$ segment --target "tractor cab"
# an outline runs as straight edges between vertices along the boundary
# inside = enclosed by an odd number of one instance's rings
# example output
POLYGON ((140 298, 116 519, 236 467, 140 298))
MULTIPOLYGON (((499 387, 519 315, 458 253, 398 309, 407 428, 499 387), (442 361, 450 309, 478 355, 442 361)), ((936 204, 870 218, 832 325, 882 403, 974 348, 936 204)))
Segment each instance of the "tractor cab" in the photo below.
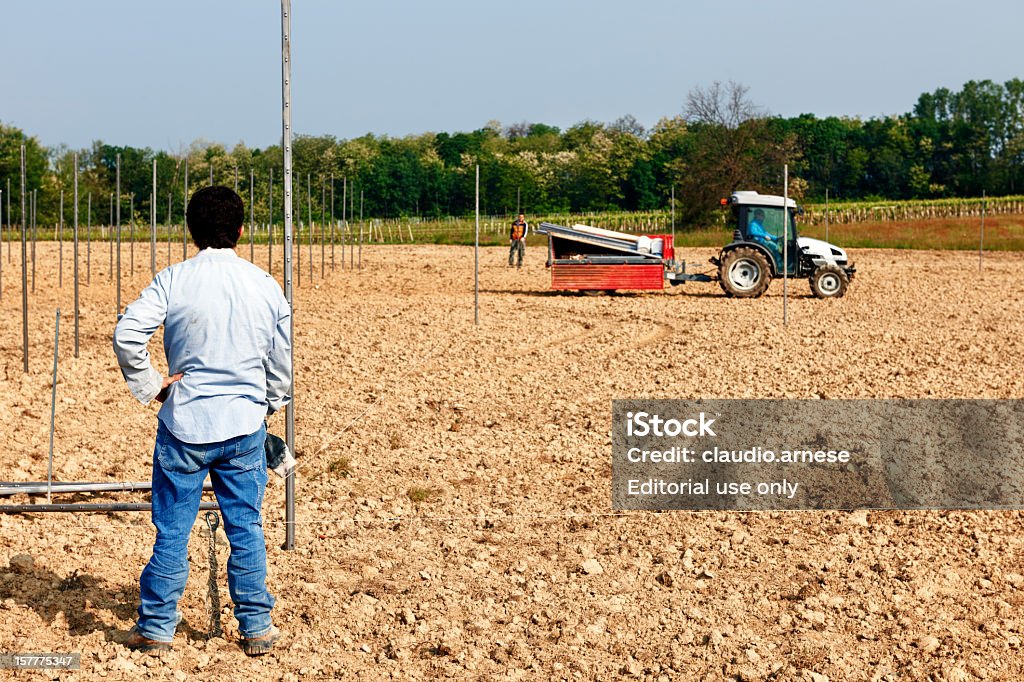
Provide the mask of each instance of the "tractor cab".
POLYGON ((756 192, 736 192, 729 198, 732 214, 732 224, 734 228, 734 242, 748 242, 761 246, 770 260, 775 276, 781 275, 785 266, 789 275, 795 275, 797 271, 797 238, 795 217, 799 210, 795 201, 790 199, 784 208, 784 197, 761 195, 756 192))
POLYGON ((820 298, 840 297, 844 294, 855 269, 850 264, 845 250, 823 241, 797 235, 796 217, 803 212, 794 200, 774 195, 762 195, 755 191, 737 191, 721 201, 722 205, 730 208, 733 239, 712 262, 719 267, 719 283, 727 295, 738 297, 758 297, 766 291, 773 277, 808 277, 813 294, 820 298))

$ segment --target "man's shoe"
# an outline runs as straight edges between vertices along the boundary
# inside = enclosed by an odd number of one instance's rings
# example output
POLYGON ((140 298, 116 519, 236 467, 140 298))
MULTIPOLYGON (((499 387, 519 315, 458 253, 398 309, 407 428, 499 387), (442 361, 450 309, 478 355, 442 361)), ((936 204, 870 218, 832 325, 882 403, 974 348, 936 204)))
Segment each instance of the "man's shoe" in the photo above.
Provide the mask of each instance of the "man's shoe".
POLYGON ((164 652, 173 650, 171 642, 162 642, 148 638, 143 635, 134 627, 133 627, 124 643, 127 648, 139 651, 155 653, 156 652, 164 652))
POLYGON ((262 655, 268 653, 273 649, 273 645, 281 638, 281 632, 276 626, 272 626, 270 630, 265 634, 261 636, 252 638, 242 638, 241 643, 243 651, 246 655, 253 656, 262 655))

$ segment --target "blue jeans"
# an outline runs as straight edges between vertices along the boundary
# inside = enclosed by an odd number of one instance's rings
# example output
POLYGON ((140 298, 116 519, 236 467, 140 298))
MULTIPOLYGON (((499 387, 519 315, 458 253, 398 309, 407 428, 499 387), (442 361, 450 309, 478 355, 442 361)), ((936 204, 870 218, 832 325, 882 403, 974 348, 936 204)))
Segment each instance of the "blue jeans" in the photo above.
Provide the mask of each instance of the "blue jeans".
POLYGON ((180 441, 160 423, 157 431, 152 478, 152 521, 158 530, 152 557, 141 575, 139 616, 136 628, 144 637, 163 642, 172 641, 179 618, 177 604, 184 591, 189 570, 187 547, 189 538, 198 513, 203 483, 209 473, 223 519, 223 526, 231 547, 227 568, 229 589, 241 635, 248 638, 265 635, 272 627, 270 613, 275 601, 266 588, 266 555, 261 510, 267 474, 264 446, 266 431, 264 425, 255 433, 212 444, 191 444, 180 441))

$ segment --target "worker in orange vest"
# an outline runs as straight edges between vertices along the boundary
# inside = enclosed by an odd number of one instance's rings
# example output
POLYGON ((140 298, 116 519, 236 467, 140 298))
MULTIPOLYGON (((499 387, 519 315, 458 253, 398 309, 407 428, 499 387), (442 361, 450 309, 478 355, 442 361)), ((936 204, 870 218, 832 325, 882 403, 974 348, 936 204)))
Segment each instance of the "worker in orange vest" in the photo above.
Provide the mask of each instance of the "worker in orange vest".
POLYGON ((518 256, 517 264, 517 268, 521 268, 525 252, 525 240, 528 233, 529 226, 525 218, 524 214, 520 213, 515 221, 511 224, 510 235, 510 249, 508 259, 508 266, 512 267, 514 256, 518 256))

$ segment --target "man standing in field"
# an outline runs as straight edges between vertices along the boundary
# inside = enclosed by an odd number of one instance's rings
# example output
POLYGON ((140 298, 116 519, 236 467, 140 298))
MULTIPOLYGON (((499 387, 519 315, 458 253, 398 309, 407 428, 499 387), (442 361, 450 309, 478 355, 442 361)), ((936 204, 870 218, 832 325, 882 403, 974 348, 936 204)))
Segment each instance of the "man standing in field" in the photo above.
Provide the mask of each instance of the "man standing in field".
POLYGON ((515 221, 512 223, 510 231, 510 249, 508 259, 508 267, 512 267, 514 257, 518 256, 517 268, 521 268, 525 252, 525 240, 528 233, 528 223, 526 222, 524 214, 520 213, 515 221))
POLYGON ((241 198, 229 188, 213 185, 196 192, 188 204, 186 216, 189 231, 200 252, 192 258, 163 270, 126 310, 114 331, 114 351, 132 394, 143 404, 160 401, 152 478, 152 521, 158 530, 151 559, 141 574, 139 616, 126 645, 143 651, 169 651, 180 616, 177 607, 188 577, 187 545, 199 508, 203 482, 209 474, 224 520, 224 528, 232 548, 227 568, 229 588, 245 654, 256 655, 269 652, 281 634, 270 619, 274 600, 266 588, 266 558, 261 509, 267 477, 264 419, 292 400, 290 308, 275 280, 260 268, 238 257, 234 250, 243 228, 244 208, 241 198), (169 377, 164 377, 152 367, 146 344, 162 324, 169 377))

